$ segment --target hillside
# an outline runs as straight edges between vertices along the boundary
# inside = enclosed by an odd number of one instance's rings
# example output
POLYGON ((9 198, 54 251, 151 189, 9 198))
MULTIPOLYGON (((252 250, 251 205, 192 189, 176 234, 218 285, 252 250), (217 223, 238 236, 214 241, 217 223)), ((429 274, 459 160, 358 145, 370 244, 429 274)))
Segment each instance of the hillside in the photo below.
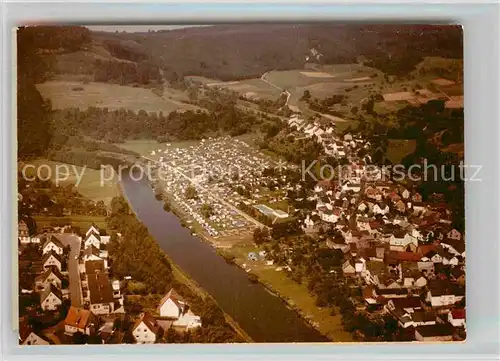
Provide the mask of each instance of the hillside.
POLYGON ((187 28, 169 31, 161 31, 129 34, 125 33, 106 35, 121 40, 132 40, 149 50, 154 61, 169 72, 174 79, 187 75, 198 75, 223 80, 251 78, 273 69, 281 70, 303 68, 306 62, 312 60, 322 63, 353 63, 362 57, 368 64, 390 74, 398 75, 407 73, 426 56, 438 56, 456 58, 463 58, 462 29, 458 26, 404 25, 314 24, 301 25, 283 24, 243 24, 241 25, 221 25, 199 28, 187 28))

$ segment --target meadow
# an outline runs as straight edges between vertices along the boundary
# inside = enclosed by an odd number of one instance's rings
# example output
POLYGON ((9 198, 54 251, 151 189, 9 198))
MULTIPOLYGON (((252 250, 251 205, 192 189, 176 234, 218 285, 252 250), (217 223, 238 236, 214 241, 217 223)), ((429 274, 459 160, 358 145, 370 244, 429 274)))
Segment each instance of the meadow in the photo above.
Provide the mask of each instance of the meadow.
POLYGON ((52 161, 44 159, 40 159, 28 162, 23 165, 31 164, 36 168, 30 167, 26 168, 26 175, 29 177, 37 176, 45 180, 50 174, 52 182, 56 180, 56 169, 59 165, 60 178, 67 178, 63 176, 67 170, 69 174, 67 179, 59 181, 59 185, 64 186, 70 184, 76 184, 80 174, 82 174, 80 184, 75 189, 84 196, 97 202, 102 200, 106 205, 110 204, 112 198, 121 195, 118 186, 115 180, 104 182, 101 187, 101 175, 99 170, 87 168, 83 171, 82 167, 52 161), (68 168, 60 168, 65 165, 68 168))
POLYGON ((45 99, 50 99, 52 103, 53 108, 58 109, 73 107, 84 109, 91 107, 107 108, 111 110, 122 108, 130 109, 134 111, 143 110, 147 112, 158 112, 169 113, 173 111, 179 111, 194 110, 199 109, 192 105, 184 103, 174 98, 173 94, 165 94, 167 97, 161 97, 156 94, 150 89, 131 86, 123 86, 115 84, 99 83, 85 83, 74 81, 50 81, 37 85, 37 88, 45 99))

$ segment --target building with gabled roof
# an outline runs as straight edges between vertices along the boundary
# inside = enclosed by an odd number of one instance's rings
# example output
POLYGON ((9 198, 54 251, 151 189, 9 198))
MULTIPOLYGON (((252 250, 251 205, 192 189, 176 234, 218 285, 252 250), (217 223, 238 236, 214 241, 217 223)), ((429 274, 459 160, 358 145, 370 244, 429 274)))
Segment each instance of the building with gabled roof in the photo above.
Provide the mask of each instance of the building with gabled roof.
POLYGON ((63 299, 61 291, 57 287, 50 283, 40 294, 40 302, 42 310, 47 310, 51 311, 55 310, 62 305, 62 301, 63 299))
POLYGON ((178 318, 184 313, 187 308, 187 305, 183 298, 172 288, 167 294, 163 297, 158 306, 158 312, 161 317, 178 318))
POLYGON ((157 321, 154 317, 147 312, 143 312, 140 316, 136 321, 132 329, 132 334, 137 344, 151 344, 156 342, 160 332, 162 330, 157 321))
POLYGON ((58 288, 62 288, 62 281, 64 277, 56 266, 49 266, 45 272, 35 278, 35 283, 37 288, 44 289, 50 285, 48 284, 53 284, 58 288))
POLYGON ((55 236, 51 235, 49 235, 43 244, 42 247, 42 254, 46 254, 52 251, 59 255, 63 254, 64 247, 62 243, 55 236))
POLYGON ((89 297, 89 307, 92 312, 97 315, 104 314, 108 314, 114 312, 115 300, 113 294, 113 290, 107 274, 98 271, 92 274, 87 274, 87 278, 89 297))
POLYGON ((94 334, 98 325, 98 320, 96 316, 90 311, 82 308, 71 306, 65 319, 64 324, 65 333, 71 335, 78 332, 88 335, 94 334))
POLYGON ((49 345, 50 343, 48 339, 43 335, 39 333, 36 333, 33 329, 29 324, 26 318, 22 318, 19 323, 19 344, 22 345, 36 346, 37 345, 49 345))
POLYGON ((62 261, 60 257, 57 253, 52 250, 49 252, 44 254, 42 258, 42 267, 45 269, 53 267, 56 267, 60 272, 62 268, 62 261))

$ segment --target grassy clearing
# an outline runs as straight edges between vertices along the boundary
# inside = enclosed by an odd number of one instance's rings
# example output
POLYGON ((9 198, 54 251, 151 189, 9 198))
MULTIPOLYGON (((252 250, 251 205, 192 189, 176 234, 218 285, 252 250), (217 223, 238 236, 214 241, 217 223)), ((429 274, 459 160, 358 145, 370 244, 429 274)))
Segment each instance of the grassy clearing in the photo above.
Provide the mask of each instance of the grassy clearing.
POLYGON ((410 139, 389 139, 388 142, 386 157, 394 164, 400 163, 403 158, 407 155, 415 151, 416 145, 416 140, 410 139))
MULTIPOLYGON (((155 140, 141 140, 129 140, 123 143, 114 144, 124 149, 134 151, 144 156, 155 158, 155 157, 150 155, 152 151, 158 151, 158 149, 163 149, 166 147, 166 143, 159 143, 155 140)), ((199 143, 196 141, 178 141, 169 143, 171 147, 176 148, 186 148, 199 143)))
POLYGON ((94 224, 102 230, 106 228, 106 221, 104 216, 84 216, 77 215, 75 216, 60 217, 48 216, 34 216, 33 218, 36 222, 38 229, 41 229, 47 227, 51 227, 55 225, 63 225, 70 224, 76 227, 79 227, 82 231, 86 231, 90 226, 94 224))
POLYGON ((219 87, 228 89, 236 92, 242 95, 246 94, 250 96, 254 95, 257 98, 262 98, 272 100, 276 100, 281 94, 280 90, 274 87, 258 78, 248 79, 237 81, 231 81, 223 82, 213 79, 196 76, 187 77, 204 85, 211 87, 219 87))
POLYGON ((91 83, 85 84, 81 82, 71 81, 50 81, 36 86, 44 98, 51 100, 54 108, 59 109, 70 107, 77 107, 81 109, 86 109, 91 106, 113 110, 121 108, 130 109, 134 111, 143 110, 149 112, 160 112, 169 113, 176 110, 183 111, 191 109, 195 110, 197 107, 172 99, 159 97, 149 89, 137 87, 103 83, 91 83))
POLYGON ((35 167, 26 168, 26 175, 29 177, 37 176, 44 179, 50 175, 51 181, 56 181, 57 168, 59 167, 60 180, 59 185, 64 186, 70 184, 74 184, 76 190, 84 196, 97 202, 102 200, 105 204, 109 205, 112 198, 120 195, 116 180, 105 181, 101 186, 101 175, 100 170, 85 168, 58 162, 51 161, 44 159, 39 159, 25 164, 29 164, 35 167), (76 183, 81 174, 81 180, 77 187, 76 183), (68 175, 67 179, 62 180, 67 173, 68 175))

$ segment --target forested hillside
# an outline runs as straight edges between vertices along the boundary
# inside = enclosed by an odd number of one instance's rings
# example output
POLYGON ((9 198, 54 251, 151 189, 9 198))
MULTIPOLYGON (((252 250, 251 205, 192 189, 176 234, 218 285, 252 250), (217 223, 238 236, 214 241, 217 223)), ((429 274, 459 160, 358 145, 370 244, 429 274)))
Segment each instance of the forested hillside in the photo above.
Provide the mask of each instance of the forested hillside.
POLYGON ((276 69, 280 70, 302 68, 306 62, 335 63, 354 63, 362 56, 367 59, 367 63, 389 74, 399 75, 408 73, 426 56, 438 55, 444 57, 459 58, 463 57, 462 41, 462 31, 460 26, 401 25, 319 24, 304 24, 300 25, 284 24, 242 24, 240 25, 220 25, 198 28, 187 28, 170 31, 161 31, 144 33, 107 35, 141 44, 150 51, 155 62, 164 69, 169 80, 175 80, 186 75, 201 75, 211 78, 229 80, 256 77, 269 70, 276 69), (317 58, 307 60, 311 49, 315 49, 322 55, 317 58))

